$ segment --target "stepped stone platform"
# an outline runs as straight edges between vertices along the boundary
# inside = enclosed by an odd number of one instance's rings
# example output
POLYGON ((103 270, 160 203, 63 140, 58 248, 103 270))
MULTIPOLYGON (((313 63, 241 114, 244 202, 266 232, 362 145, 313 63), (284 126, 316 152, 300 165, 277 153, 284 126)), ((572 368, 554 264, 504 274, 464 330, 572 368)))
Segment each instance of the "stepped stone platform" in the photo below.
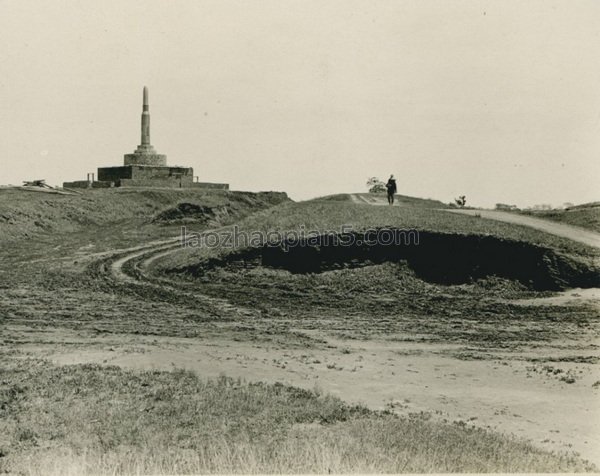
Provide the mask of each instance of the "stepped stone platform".
POLYGON ((63 188, 99 188, 122 187, 133 187, 204 188, 228 190, 230 185, 223 183, 211 183, 194 181, 193 167, 167 166, 167 155, 157 153, 155 149, 150 142, 150 120, 148 98, 148 90, 144 86, 143 95, 143 110, 141 120, 141 143, 133 153, 124 155, 124 165, 98 168, 98 180, 63 182, 63 188))
POLYGON ((124 166, 133 165, 166 166, 167 162, 167 156, 163 154, 158 154, 154 148, 149 142, 149 116, 146 120, 147 124, 144 124, 145 115, 142 115, 142 143, 137 148, 134 153, 124 155, 124 166))
POLYGON ((202 182, 194 181, 193 168, 189 167, 173 166, 131 165, 98 168, 98 181, 63 182, 63 188, 95 188, 128 187, 189 188, 203 188, 219 190, 229 190, 229 184, 223 183, 202 182))

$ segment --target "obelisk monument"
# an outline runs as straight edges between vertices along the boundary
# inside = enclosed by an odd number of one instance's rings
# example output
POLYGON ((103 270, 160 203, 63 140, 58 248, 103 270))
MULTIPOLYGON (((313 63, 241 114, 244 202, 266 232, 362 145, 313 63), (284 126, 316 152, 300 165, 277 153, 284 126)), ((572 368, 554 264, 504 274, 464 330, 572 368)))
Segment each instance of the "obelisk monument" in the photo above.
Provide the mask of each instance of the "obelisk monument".
POLYGON ((133 154, 124 154, 124 165, 141 165, 162 166, 166 166, 166 155, 161 154, 157 154, 150 141, 150 120, 148 94, 148 89, 145 85, 143 89, 143 107, 141 119, 141 143, 137 148, 133 154))
POLYGON ((148 98, 148 90, 146 86, 144 86, 143 91, 143 107, 141 127, 141 145, 142 147, 146 146, 151 148, 150 137, 150 120, 148 98))

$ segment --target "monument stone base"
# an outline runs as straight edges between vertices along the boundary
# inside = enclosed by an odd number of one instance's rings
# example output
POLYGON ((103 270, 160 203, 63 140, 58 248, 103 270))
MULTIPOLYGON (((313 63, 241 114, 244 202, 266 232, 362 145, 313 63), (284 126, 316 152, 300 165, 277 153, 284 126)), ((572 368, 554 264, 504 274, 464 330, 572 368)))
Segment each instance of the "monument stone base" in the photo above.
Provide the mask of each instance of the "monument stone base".
POLYGON ((153 165, 124 165, 126 166, 106 167, 98 168, 98 180, 101 181, 113 182, 117 187, 128 186, 152 186, 176 188, 183 188, 192 186, 193 180, 193 169, 189 167, 155 166, 153 165))
POLYGON ((124 166, 133 165, 163 166, 166 166, 167 156, 163 154, 145 154, 134 153, 130 154, 124 154, 124 166))

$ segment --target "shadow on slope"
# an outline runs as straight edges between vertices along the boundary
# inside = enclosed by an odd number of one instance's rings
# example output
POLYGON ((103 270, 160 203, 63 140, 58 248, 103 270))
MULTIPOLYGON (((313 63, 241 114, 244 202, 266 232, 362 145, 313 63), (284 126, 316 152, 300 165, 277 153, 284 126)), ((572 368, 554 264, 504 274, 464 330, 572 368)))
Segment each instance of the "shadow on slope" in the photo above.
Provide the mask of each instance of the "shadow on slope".
POLYGON ((421 232, 389 229, 381 229, 370 232, 357 232, 335 235, 322 235, 294 241, 289 240, 257 247, 242 249, 221 258, 213 258, 194 265, 174 270, 194 275, 200 275, 206 270, 225 266, 229 267, 248 268, 262 267, 287 270, 292 273, 319 273, 338 269, 362 267, 389 262, 406 262, 419 278, 432 283, 450 285, 463 284, 487 277, 494 276, 518 281, 534 291, 559 290, 576 287, 600 287, 600 273, 588 264, 550 249, 524 242, 508 240, 490 236, 451 234, 425 231, 421 232), (385 230, 396 235, 392 244, 376 237, 385 230))

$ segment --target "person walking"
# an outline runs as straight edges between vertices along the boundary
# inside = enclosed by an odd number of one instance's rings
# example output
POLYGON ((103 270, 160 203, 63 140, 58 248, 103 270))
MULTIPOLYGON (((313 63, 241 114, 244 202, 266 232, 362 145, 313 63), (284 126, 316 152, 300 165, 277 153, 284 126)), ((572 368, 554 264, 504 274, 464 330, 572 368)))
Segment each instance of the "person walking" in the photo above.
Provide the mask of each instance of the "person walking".
POLYGON ((397 188, 395 179, 393 175, 391 175, 386 184, 387 193, 387 197, 389 205, 393 205, 394 201, 394 195, 397 191, 397 188))

